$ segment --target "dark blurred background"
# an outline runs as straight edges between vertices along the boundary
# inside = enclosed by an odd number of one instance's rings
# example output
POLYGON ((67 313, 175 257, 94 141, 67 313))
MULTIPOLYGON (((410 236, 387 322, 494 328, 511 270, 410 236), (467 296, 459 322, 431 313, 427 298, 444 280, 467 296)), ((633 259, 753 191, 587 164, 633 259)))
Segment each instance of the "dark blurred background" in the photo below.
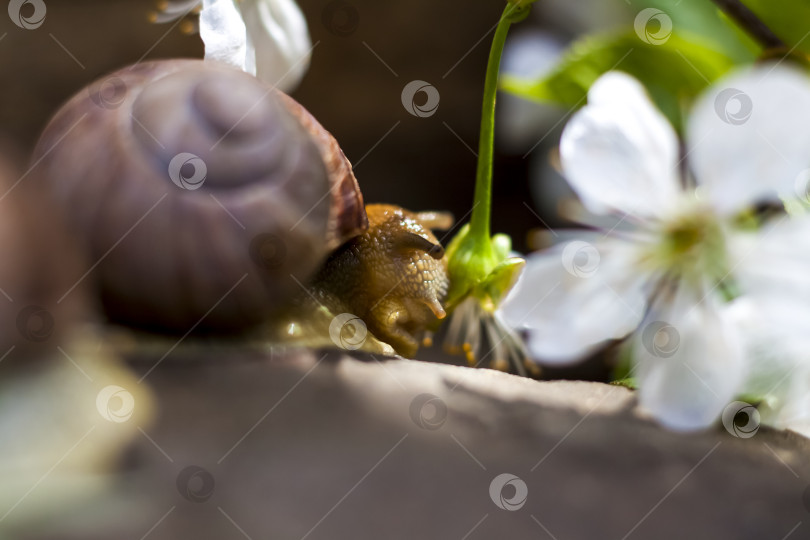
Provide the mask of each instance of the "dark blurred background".
MULTIPOLYGON (((445 209, 462 218, 471 208, 483 83, 491 36, 503 6, 501 1, 419 0, 301 0, 301 6, 309 23, 314 49, 311 68, 294 95, 335 135, 355 167, 367 202, 390 202, 412 209, 445 209), (401 91, 408 82, 418 79, 434 85, 441 95, 437 113, 424 119, 410 115, 401 104, 401 91)), ((155 0, 46 0, 47 15, 43 25, 34 30, 19 29, 5 16, 0 17, 0 60, 3 81, 0 87, 0 131, 21 159, 25 159, 49 118, 66 99, 99 76, 143 59, 203 56, 200 36, 184 34, 178 26, 150 24, 148 14, 158 6, 155 0)), ((518 250, 526 251, 529 230, 543 225, 533 213, 540 206, 544 222, 555 223, 554 204, 537 205, 538 185, 529 182, 548 173, 548 153, 556 145, 564 112, 501 95, 498 110, 499 117, 493 222, 493 231, 510 233, 518 250)), ((590 8, 558 0, 539 3, 531 18, 513 29, 504 64, 526 72, 547 69, 566 42, 584 29, 628 22, 612 2, 589 2, 590 8), (516 53, 513 43, 523 44, 516 53)))

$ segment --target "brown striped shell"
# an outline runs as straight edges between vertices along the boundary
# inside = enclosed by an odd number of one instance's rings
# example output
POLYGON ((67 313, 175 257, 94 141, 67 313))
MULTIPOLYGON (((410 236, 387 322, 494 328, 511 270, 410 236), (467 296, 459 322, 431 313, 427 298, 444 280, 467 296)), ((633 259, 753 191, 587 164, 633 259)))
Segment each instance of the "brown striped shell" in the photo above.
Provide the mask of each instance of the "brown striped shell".
POLYGON ((368 227, 362 197, 349 164, 331 135, 296 102, 250 75, 221 64, 196 60, 168 60, 137 64, 114 73, 77 94, 56 114, 40 139, 33 158, 40 179, 65 211, 71 231, 85 243, 91 264, 87 279, 95 285, 109 319, 116 322, 168 332, 212 331, 221 332, 242 330, 265 321, 284 307, 336 246, 368 227))

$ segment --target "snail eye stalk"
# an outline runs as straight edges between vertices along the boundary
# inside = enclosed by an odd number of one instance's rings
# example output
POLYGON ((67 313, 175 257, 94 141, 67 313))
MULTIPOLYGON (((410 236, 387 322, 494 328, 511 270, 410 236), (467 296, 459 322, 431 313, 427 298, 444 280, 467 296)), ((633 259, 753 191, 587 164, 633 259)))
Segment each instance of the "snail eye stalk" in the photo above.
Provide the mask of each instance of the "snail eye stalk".
POLYGON ((408 231, 404 231, 393 239, 395 249, 399 251, 405 251, 414 249, 423 251, 433 258, 438 260, 444 256, 445 252, 443 247, 439 244, 431 241, 415 233, 408 231))

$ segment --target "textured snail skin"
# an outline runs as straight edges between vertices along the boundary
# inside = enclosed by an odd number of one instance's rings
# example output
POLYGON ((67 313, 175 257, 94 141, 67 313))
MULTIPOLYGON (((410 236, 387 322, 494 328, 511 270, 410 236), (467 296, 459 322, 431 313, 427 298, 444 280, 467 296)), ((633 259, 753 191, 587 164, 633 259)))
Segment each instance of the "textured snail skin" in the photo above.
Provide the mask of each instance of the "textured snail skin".
POLYGON ((351 313, 361 318, 376 339, 392 346, 396 353, 411 358, 417 352, 422 334, 446 315, 442 303, 447 293, 449 282, 444 251, 429 227, 440 224, 442 229, 448 218, 430 213, 413 213, 396 206, 384 204, 368 204, 366 208, 369 221, 368 230, 350 240, 332 255, 317 274, 310 287, 311 298, 334 314, 351 313))
MULTIPOLYGON (((46 188, 66 212, 71 231, 85 243, 91 264, 87 279, 96 286, 108 317, 115 322, 171 333, 240 331, 268 319, 300 291, 298 282, 307 282, 335 246, 365 227, 362 199, 350 169, 342 177, 328 176, 322 156, 331 137, 310 117, 305 127, 278 92, 252 76, 214 61, 169 60, 137 64, 101 79, 75 96, 57 113, 41 137, 32 159, 46 188), (196 189, 183 189, 174 183, 169 168, 176 156, 187 152, 201 159, 208 173, 196 189), (315 141, 310 133, 320 130, 322 140, 315 141)), ((183 176, 198 172, 196 166, 183 176)))

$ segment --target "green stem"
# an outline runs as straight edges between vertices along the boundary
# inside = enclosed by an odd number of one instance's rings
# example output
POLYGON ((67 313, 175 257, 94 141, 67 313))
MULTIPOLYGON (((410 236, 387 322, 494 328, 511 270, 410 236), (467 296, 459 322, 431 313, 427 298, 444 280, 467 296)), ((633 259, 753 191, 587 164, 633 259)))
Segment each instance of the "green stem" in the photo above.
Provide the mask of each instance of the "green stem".
POLYGON ((480 133, 479 147, 473 208, 470 227, 470 232, 477 241, 489 244, 490 240, 490 225, 494 137, 495 107, 499 70, 501 58, 507 34, 514 19, 513 14, 515 6, 508 3, 497 26, 490 52, 485 81, 480 133))

